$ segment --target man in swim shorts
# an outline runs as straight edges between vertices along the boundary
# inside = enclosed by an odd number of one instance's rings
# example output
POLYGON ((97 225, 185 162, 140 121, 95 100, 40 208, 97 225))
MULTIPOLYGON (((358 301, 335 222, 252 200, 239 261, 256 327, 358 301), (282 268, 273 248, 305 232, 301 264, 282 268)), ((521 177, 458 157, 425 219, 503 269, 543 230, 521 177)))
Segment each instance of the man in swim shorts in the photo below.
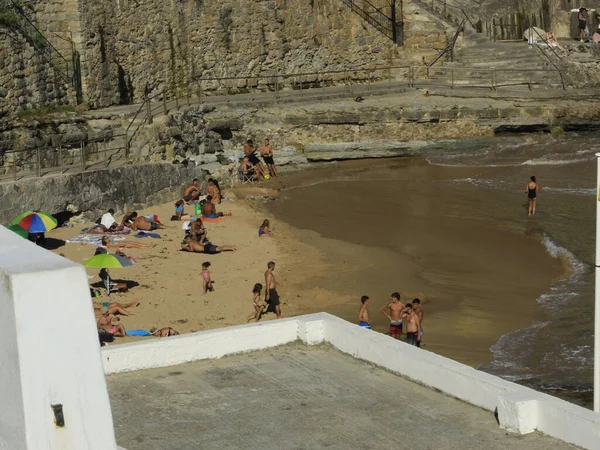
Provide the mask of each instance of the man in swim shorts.
POLYGON ((369 329, 371 329, 371 324, 369 311, 368 306, 370 303, 370 298, 366 295, 361 297, 361 305, 358 316, 359 320, 359 326, 369 329))
POLYGON ((415 298, 412 302, 412 308, 417 316, 418 316, 420 325, 420 329, 419 334, 420 338, 417 342, 417 347, 421 347, 421 343, 423 334, 423 329, 422 325, 423 321, 424 313, 420 305, 421 302, 419 298, 415 298))
POLYGON ((275 312, 278 319, 282 317, 280 306, 280 298, 278 293, 276 289, 277 285, 274 274, 275 262, 271 261, 267 265, 268 269, 265 273, 266 289, 266 300, 269 306, 268 307, 267 312, 275 312))
POLYGON ((185 188, 183 196, 183 199, 187 202, 193 201, 198 199, 201 193, 200 189, 198 187, 199 180, 198 179, 194 179, 191 184, 190 184, 185 188))
POLYGON ((133 221, 131 228, 136 231, 138 230, 147 231, 153 231, 157 229, 172 228, 165 225, 158 221, 150 220, 143 216, 137 216, 133 221))
POLYGON ((394 292, 391 296, 391 301, 379 310, 390 320, 390 336, 396 339, 400 339, 402 334, 402 312, 406 306, 400 301, 400 295, 398 292, 394 292))
POLYGON ((407 319, 407 327, 406 331, 407 337, 407 343, 414 346, 418 346, 418 342, 420 341, 420 323, 419 318, 413 309, 412 304, 408 303, 405 308, 403 312, 402 317, 407 319))
POLYGON ((202 243, 195 241, 192 236, 186 236, 184 240, 181 245, 181 250, 189 252, 201 253, 210 254, 217 254, 226 251, 236 251, 237 247, 232 245, 228 245, 218 246, 206 241, 202 243))
MULTIPOLYGON (((225 216, 222 212, 217 212, 215 206, 212 202, 212 196, 208 195, 205 201, 202 206, 202 217, 212 219, 225 216)), ((227 215, 231 215, 231 213, 227 213, 227 215)))

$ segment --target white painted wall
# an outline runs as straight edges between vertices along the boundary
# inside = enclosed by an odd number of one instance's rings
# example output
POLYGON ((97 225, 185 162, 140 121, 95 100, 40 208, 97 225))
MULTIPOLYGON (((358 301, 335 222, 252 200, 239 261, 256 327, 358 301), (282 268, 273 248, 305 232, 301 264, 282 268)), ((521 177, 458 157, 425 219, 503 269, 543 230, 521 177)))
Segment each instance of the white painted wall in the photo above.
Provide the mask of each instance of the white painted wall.
POLYGON ((15 450, 116 450, 112 418, 95 323, 85 271, 83 267, 33 244, 0 226, 0 400, 0 449, 15 450), (66 427, 59 428, 55 426, 51 404, 62 404, 66 427))
POLYGON ((325 313, 320 313, 299 317, 209 331, 108 347, 102 351, 106 373, 114 373, 144 368, 161 367, 204 359, 218 358, 230 354, 253 351, 285 344, 299 339, 311 346, 325 342, 354 357, 370 362, 442 392, 493 412, 497 409, 501 425, 514 432, 527 433, 536 429, 552 436, 588 449, 600 449, 600 416, 591 411, 550 396, 485 373, 451 360, 393 339, 388 336, 362 328, 325 313))

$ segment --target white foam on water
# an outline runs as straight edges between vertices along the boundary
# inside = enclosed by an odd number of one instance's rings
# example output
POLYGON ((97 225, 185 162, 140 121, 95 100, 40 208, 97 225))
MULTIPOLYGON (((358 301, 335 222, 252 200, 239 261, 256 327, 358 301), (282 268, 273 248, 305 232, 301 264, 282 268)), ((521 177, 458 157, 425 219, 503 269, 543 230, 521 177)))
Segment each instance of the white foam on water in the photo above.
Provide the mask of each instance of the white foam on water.
MULTIPOLYGON (((545 157, 540 158, 532 159, 523 162, 519 165, 535 166, 540 165, 564 165, 578 163, 592 160, 595 158, 586 158, 564 159, 549 159, 545 157)), ((547 156, 553 156, 552 154, 547 156)))
POLYGON ((596 188, 556 188, 544 186, 542 190, 546 191, 576 195, 585 196, 596 196, 596 188))

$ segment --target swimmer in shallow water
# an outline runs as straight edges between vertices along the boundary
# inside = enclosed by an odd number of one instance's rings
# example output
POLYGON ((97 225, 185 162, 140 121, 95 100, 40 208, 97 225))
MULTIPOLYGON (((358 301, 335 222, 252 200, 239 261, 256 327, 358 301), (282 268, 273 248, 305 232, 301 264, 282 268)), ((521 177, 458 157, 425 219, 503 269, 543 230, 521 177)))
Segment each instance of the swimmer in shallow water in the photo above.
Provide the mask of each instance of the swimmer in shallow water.
POLYGON ((528 210, 528 216, 534 216, 536 211, 536 199, 539 192, 539 186, 536 180, 536 176, 531 176, 529 182, 526 187, 525 192, 527 193, 529 205, 528 210))

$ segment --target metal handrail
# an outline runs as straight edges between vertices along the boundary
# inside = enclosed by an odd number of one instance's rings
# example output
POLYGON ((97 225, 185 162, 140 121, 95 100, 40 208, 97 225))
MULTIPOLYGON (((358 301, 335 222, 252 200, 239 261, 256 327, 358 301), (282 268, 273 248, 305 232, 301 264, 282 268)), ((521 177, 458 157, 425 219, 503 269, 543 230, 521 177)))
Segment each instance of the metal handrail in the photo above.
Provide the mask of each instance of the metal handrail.
MULTIPOLYGON (((558 72, 560 76, 563 90, 566 90, 564 79, 562 72, 558 66, 554 62, 539 45, 535 46, 554 67, 558 72)), ((562 59, 554 49, 550 45, 546 39, 542 35, 541 37, 540 33, 533 27, 528 28, 532 30, 542 39, 546 45, 554 54, 559 60, 562 59)))
MULTIPOLYGON (((380 8, 372 4, 367 0, 361 0, 359 5, 353 0, 341 0, 350 7, 351 11, 355 12, 372 25, 391 39, 394 39, 395 34, 394 29, 396 25, 393 17, 391 11, 389 16, 382 12, 380 8)), ((392 4, 387 5, 388 7, 393 8, 392 4)), ((393 2, 396 0, 391 0, 389 1, 393 2)))
POLYGON ((429 6, 428 3, 430 1, 431 3, 431 9, 434 10, 434 3, 438 4, 443 5, 444 11, 445 12, 447 8, 455 9, 460 11, 459 17, 460 15, 462 20, 463 17, 473 28, 475 31, 479 32, 475 24, 474 25, 470 18, 462 7, 453 5, 447 3, 447 0, 422 0, 421 1, 425 6, 429 6))
POLYGON ((431 67, 443 56, 449 52, 453 51, 455 44, 460 33, 464 26, 466 20, 464 18, 456 30, 456 32, 451 40, 434 60, 427 64, 427 67, 431 67))
POLYGON ((52 67, 66 82, 71 83, 73 82, 71 75, 69 73, 69 63, 64 57, 41 32, 29 18, 20 5, 13 0, 8 0, 18 15, 20 22, 20 28, 25 37, 29 36, 30 44, 38 50, 38 52, 44 56, 46 60, 52 67), (66 68, 65 72, 62 71, 55 62, 55 58, 59 60, 61 65, 64 64, 66 68), (39 38, 43 39, 43 47, 35 40, 39 38), (32 31, 26 29, 28 28, 34 30, 32 31), (34 33, 30 37, 29 34, 34 33))

